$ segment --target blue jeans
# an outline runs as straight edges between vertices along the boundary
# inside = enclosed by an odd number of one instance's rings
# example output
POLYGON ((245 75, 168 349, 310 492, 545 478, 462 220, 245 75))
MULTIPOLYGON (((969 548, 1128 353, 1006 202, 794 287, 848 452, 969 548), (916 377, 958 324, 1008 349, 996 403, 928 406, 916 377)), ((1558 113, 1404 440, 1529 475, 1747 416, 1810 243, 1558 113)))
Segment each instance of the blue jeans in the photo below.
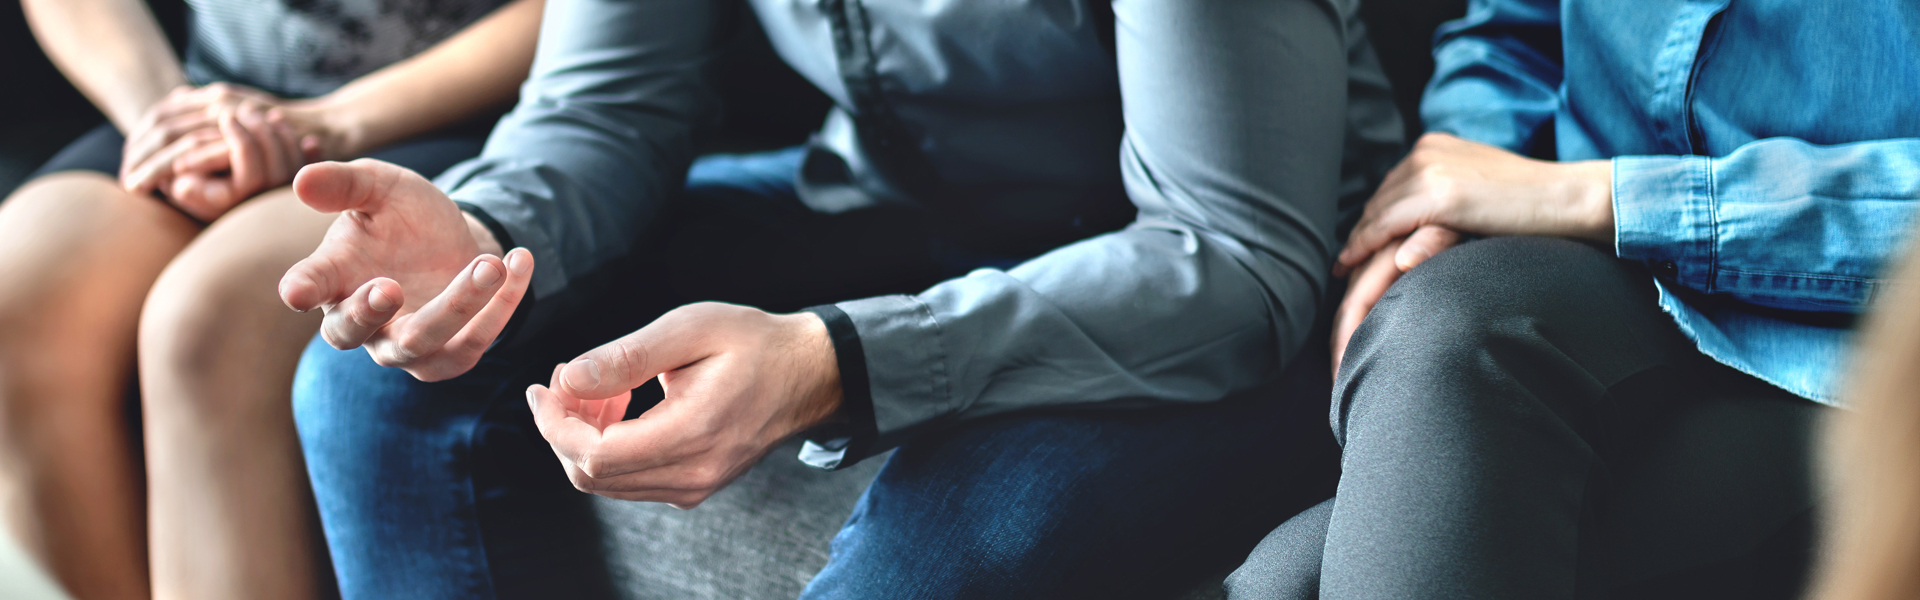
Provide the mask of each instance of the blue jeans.
MULTIPOLYGON (((909 212, 883 210, 829 216, 812 213, 797 201, 791 183, 801 155, 792 151, 704 159, 692 170, 671 231, 651 254, 658 262, 621 265, 608 274, 608 301, 529 343, 489 354, 467 375, 425 384, 398 370, 379 367, 362 350, 336 351, 316 339, 303 357, 294 391, 295 414, 342 593, 347 598, 605 597, 612 595, 586 496, 574 490, 533 425, 521 391, 579 352, 636 328, 673 305, 692 299, 737 299, 784 308, 869 294, 910 291, 961 269, 909 212)), ((1013 415, 922 435, 893 453, 833 542, 831 558, 803 598, 1165 597, 1234 567, 1274 525, 1331 495, 1338 462, 1324 413, 1330 385, 1324 358, 1302 361, 1271 385, 1206 405, 1131 410, 1048 412, 1013 415)))

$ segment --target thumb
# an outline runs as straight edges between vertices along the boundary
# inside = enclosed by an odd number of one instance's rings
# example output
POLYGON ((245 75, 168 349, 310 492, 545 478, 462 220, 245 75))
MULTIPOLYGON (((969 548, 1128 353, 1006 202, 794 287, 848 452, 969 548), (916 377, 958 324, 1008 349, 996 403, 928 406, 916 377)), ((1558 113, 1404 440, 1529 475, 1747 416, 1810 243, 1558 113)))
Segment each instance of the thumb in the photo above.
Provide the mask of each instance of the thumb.
POLYGON ((302 312, 324 306, 335 304, 345 299, 351 291, 344 291, 340 282, 345 280, 337 264, 324 251, 316 251, 314 254, 298 262, 285 273, 278 285, 277 291, 284 304, 295 311, 302 312))
POLYGON ((632 390, 664 372, 671 371, 700 360, 710 353, 693 342, 706 336, 693 335, 695 327, 685 311, 676 310, 668 313, 640 330, 589 351, 567 364, 557 378, 563 392, 579 399, 607 399, 632 390))
POLYGON ((367 212, 380 212, 394 197, 426 193, 430 194, 439 192, 431 183, 412 171, 389 163, 372 159, 361 159, 349 163, 323 162, 307 165, 298 172, 293 183, 293 189, 302 202, 319 211, 328 213, 352 210, 367 212))

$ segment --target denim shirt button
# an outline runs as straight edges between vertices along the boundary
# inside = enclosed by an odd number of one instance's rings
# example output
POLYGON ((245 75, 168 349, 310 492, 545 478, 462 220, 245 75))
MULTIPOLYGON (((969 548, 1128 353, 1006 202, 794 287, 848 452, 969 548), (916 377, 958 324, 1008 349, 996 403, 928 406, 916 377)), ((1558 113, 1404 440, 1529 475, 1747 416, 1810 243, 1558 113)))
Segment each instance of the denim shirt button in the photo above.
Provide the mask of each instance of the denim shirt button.
POLYGON ((1679 273, 1677 265, 1672 261, 1661 261, 1655 267, 1656 276, 1665 279, 1673 280, 1677 278, 1679 273))

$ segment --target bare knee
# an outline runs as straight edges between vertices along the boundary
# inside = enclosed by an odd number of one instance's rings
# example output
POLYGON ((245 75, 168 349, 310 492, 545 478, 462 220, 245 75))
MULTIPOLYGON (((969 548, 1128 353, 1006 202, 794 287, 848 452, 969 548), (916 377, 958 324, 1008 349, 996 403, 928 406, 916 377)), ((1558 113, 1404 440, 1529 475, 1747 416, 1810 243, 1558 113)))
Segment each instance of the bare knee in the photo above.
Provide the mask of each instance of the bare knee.
POLYGON ((318 315, 294 313, 281 303, 276 292, 279 277, 325 233, 314 221, 288 223, 267 211, 235 211, 213 225, 166 268, 149 293, 139 321, 139 349, 142 378, 149 410, 191 409, 242 410, 263 402, 260 393, 283 395, 302 346, 318 327, 318 315))
POLYGON ((0 287, 0 318, 16 320, 4 323, 8 332, 67 313, 83 315, 88 322, 103 320, 100 311, 127 312, 125 335, 131 339, 131 317, 147 287, 167 261, 197 233, 198 226, 177 212, 149 198, 138 198, 120 189, 112 179, 100 173, 72 172, 43 176, 27 183, 0 204, 0 273, 7 273, 7 284, 0 287))
POLYGON ((119 388, 131 366, 135 323, 142 296, 168 258, 194 234, 194 224, 163 206, 122 192, 112 179, 98 173, 62 173, 33 179, 0 204, 0 272, 8 276, 0 291, 0 392, 0 402, 7 405, 10 423, 18 424, 27 411, 52 410, 47 404, 87 404, 94 399, 118 400, 119 388))

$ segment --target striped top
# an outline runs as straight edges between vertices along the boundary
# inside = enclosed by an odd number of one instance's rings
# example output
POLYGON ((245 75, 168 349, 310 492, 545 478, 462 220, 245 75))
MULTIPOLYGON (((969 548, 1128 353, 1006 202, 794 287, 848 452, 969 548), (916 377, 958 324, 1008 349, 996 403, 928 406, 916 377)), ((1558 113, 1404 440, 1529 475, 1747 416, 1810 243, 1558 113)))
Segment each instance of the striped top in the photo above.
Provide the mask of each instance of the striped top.
POLYGON ((198 85, 224 80, 253 86, 286 97, 310 97, 325 94, 363 75, 424 50, 491 12, 509 0, 186 0, 192 11, 187 62, 188 77, 198 85))

